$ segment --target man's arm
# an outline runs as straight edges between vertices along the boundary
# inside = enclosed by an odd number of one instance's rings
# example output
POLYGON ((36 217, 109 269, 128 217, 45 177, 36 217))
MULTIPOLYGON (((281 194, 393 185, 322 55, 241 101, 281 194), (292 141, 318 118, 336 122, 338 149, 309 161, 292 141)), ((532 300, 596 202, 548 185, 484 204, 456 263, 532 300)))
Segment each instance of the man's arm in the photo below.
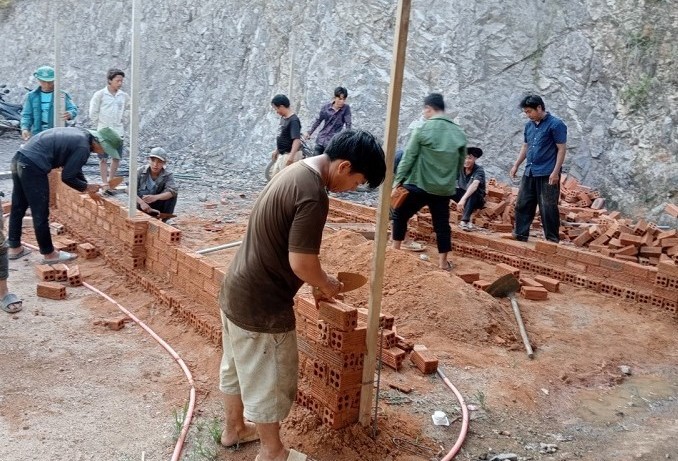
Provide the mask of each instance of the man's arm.
POLYGON ((349 105, 346 105, 345 108, 344 122, 346 130, 347 129, 351 129, 352 125, 352 115, 351 110, 349 105))
POLYGON ((321 123, 324 117, 324 114, 323 107, 314 121, 310 129, 307 131, 306 136, 307 140, 310 136, 318 127, 321 123))
POLYGON ((78 109, 76 105, 72 101, 69 94, 65 92, 63 92, 65 100, 65 108, 66 110, 64 114, 64 120, 73 120, 77 117, 78 113, 78 109))
POLYGON ((31 102, 30 97, 32 93, 29 93, 26 97, 22 111, 20 124, 22 132, 21 135, 23 140, 28 140, 31 135, 31 130, 33 122, 33 108, 31 102))
POLYGON ((95 92, 95 93, 90 101, 89 110, 89 116, 95 130, 97 129, 101 103, 102 95, 100 91, 95 92))
POLYGON ((527 143, 524 143, 521 148, 519 155, 514 164, 510 170, 509 174, 512 179, 515 179, 517 171, 520 165, 522 164, 526 157, 526 154, 528 146, 527 143))
POLYGON ((404 154, 399 164, 394 180, 393 188, 401 184, 409 174, 416 161, 416 160, 419 155, 419 130, 416 129, 409 141, 404 154))
POLYGON ((565 158, 566 152, 566 144, 556 144, 557 148, 557 155, 556 164, 553 171, 549 177, 549 185, 557 185, 559 181, 560 172, 565 158))
POLYGON ((325 298, 331 298, 340 292, 342 285, 336 278, 328 276, 322 268, 320 262, 318 255, 314 254, 309 254, 290 252, 288 258, 292 269, 296 276, 313 287, 317 287, 325 298))
POLYGON ((471 195, 478 189, 480 182, 480 181, 476 179, 470 184, 465 193, 462 197, 458 202, 459 207, 462 209, 465 207, 466 202, 471 195))

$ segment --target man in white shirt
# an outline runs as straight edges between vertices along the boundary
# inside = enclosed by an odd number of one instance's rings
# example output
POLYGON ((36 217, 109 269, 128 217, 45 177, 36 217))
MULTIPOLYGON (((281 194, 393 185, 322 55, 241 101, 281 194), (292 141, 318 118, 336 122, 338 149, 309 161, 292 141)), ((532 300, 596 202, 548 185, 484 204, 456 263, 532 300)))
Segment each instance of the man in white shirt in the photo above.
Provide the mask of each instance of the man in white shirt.
MULTIPOLYGON (((125 92, 121 90, 125 75, 123 71, 119 69, 109 69, 107 76, 108 85, 95 93, 90 102, 89 115, 95 129, 99 130, 105 127, 111 128, 122 138, 124 138, 124 132, 123 119, 127 122, 129 107, 129 96, 125 92)), ((122 143, 117 153, 117 156, 113 155, 111 161, 110 174, 108 174, 107 163, 108 154, 99 155, 101 176, 103 184, 108 184, 109 180, 116 176, 123 150, 122 143)), ((103 193, 110 193, 110 189, 105 189, 103 193)))

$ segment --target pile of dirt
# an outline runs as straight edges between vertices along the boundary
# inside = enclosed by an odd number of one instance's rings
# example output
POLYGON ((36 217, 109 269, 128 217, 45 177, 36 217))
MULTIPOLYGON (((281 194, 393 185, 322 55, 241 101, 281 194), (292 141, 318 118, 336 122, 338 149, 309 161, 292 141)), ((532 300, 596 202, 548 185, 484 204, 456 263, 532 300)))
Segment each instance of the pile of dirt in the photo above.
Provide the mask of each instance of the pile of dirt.
MULTIPOLYGON (((442 341, 457 341, 476 344, 488 343, 511 345, 516 342, 515 321, 510 317, 500 301, 466 283, 460 278, 438 269, 434 263, 420 259, 419 254, 388 248, 385 255, 382 313, 396 316, 397 333, 413 340, 426 336, 429 348, 442 341)), ((347 230, 326 231, 321 252, 323 267, 330 272, 348 271, 369 275, 372 264, 374 242, 357 233, 347 230)), ((346 294, 346 302, 357 307, 368 307, 370 288, 369 284, 346 294)))

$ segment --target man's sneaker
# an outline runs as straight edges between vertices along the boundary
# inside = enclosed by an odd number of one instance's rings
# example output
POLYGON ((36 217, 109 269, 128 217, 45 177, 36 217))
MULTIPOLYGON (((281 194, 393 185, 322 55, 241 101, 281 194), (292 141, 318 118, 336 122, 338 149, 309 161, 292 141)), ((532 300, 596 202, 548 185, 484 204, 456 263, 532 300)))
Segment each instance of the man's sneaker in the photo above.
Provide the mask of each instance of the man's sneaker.
POLYGON ((459 224, 459 227, 463 230, 468 230, 468 227, 469 223, 465 221, 461 221, 459 224))
POLYGON ((115 194, 115 192, 111 189, 105 189, 103 192, 104 195, 110 196, 114 196, 115 194))

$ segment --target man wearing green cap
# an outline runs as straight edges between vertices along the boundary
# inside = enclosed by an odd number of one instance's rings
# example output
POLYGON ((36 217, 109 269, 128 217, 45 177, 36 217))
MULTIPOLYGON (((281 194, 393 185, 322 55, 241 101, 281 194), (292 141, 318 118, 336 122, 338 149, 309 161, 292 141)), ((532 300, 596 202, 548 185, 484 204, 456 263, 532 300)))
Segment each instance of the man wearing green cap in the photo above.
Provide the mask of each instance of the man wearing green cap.
MULTIPOLYGON (((37 88, 27 94, 22 112, 21 126, 22 134, 22 138, 26 140, 42 131, 54 127, 53 112, 54 96, 54 86, 55 72, 53 68, 48 66, 42 66, 35 71, 33 75, 38 81, 39 85, 37 88)), ((78 110, 67 93, 62 91, 65 101, 64 111, 62 115, 62 120, 74 120, 78 113, 78 110)))
POLYGON ((40 252, 43 256, 42 264, 62 263, 76 258, 75 254, 54 250, 49 227, 49 186, 48 175, 53 168, 62 168, 61 179, 67 185, 79 191, 93 194, 99 190, 100 186, 96 184, 88 184, 81 169, 92 153, 101 154, 115 152, 122 140, 114 130, 107 128, 97 131, 89 131, 73 127, 60 127, 46 130, 31 138, 16 154, 12 160, 11 166, 13 185, 8 240, 8 259, 17 260, 30 252, 21 243, 22 221, 28 207, 31 208, 34 229, 40 252))

